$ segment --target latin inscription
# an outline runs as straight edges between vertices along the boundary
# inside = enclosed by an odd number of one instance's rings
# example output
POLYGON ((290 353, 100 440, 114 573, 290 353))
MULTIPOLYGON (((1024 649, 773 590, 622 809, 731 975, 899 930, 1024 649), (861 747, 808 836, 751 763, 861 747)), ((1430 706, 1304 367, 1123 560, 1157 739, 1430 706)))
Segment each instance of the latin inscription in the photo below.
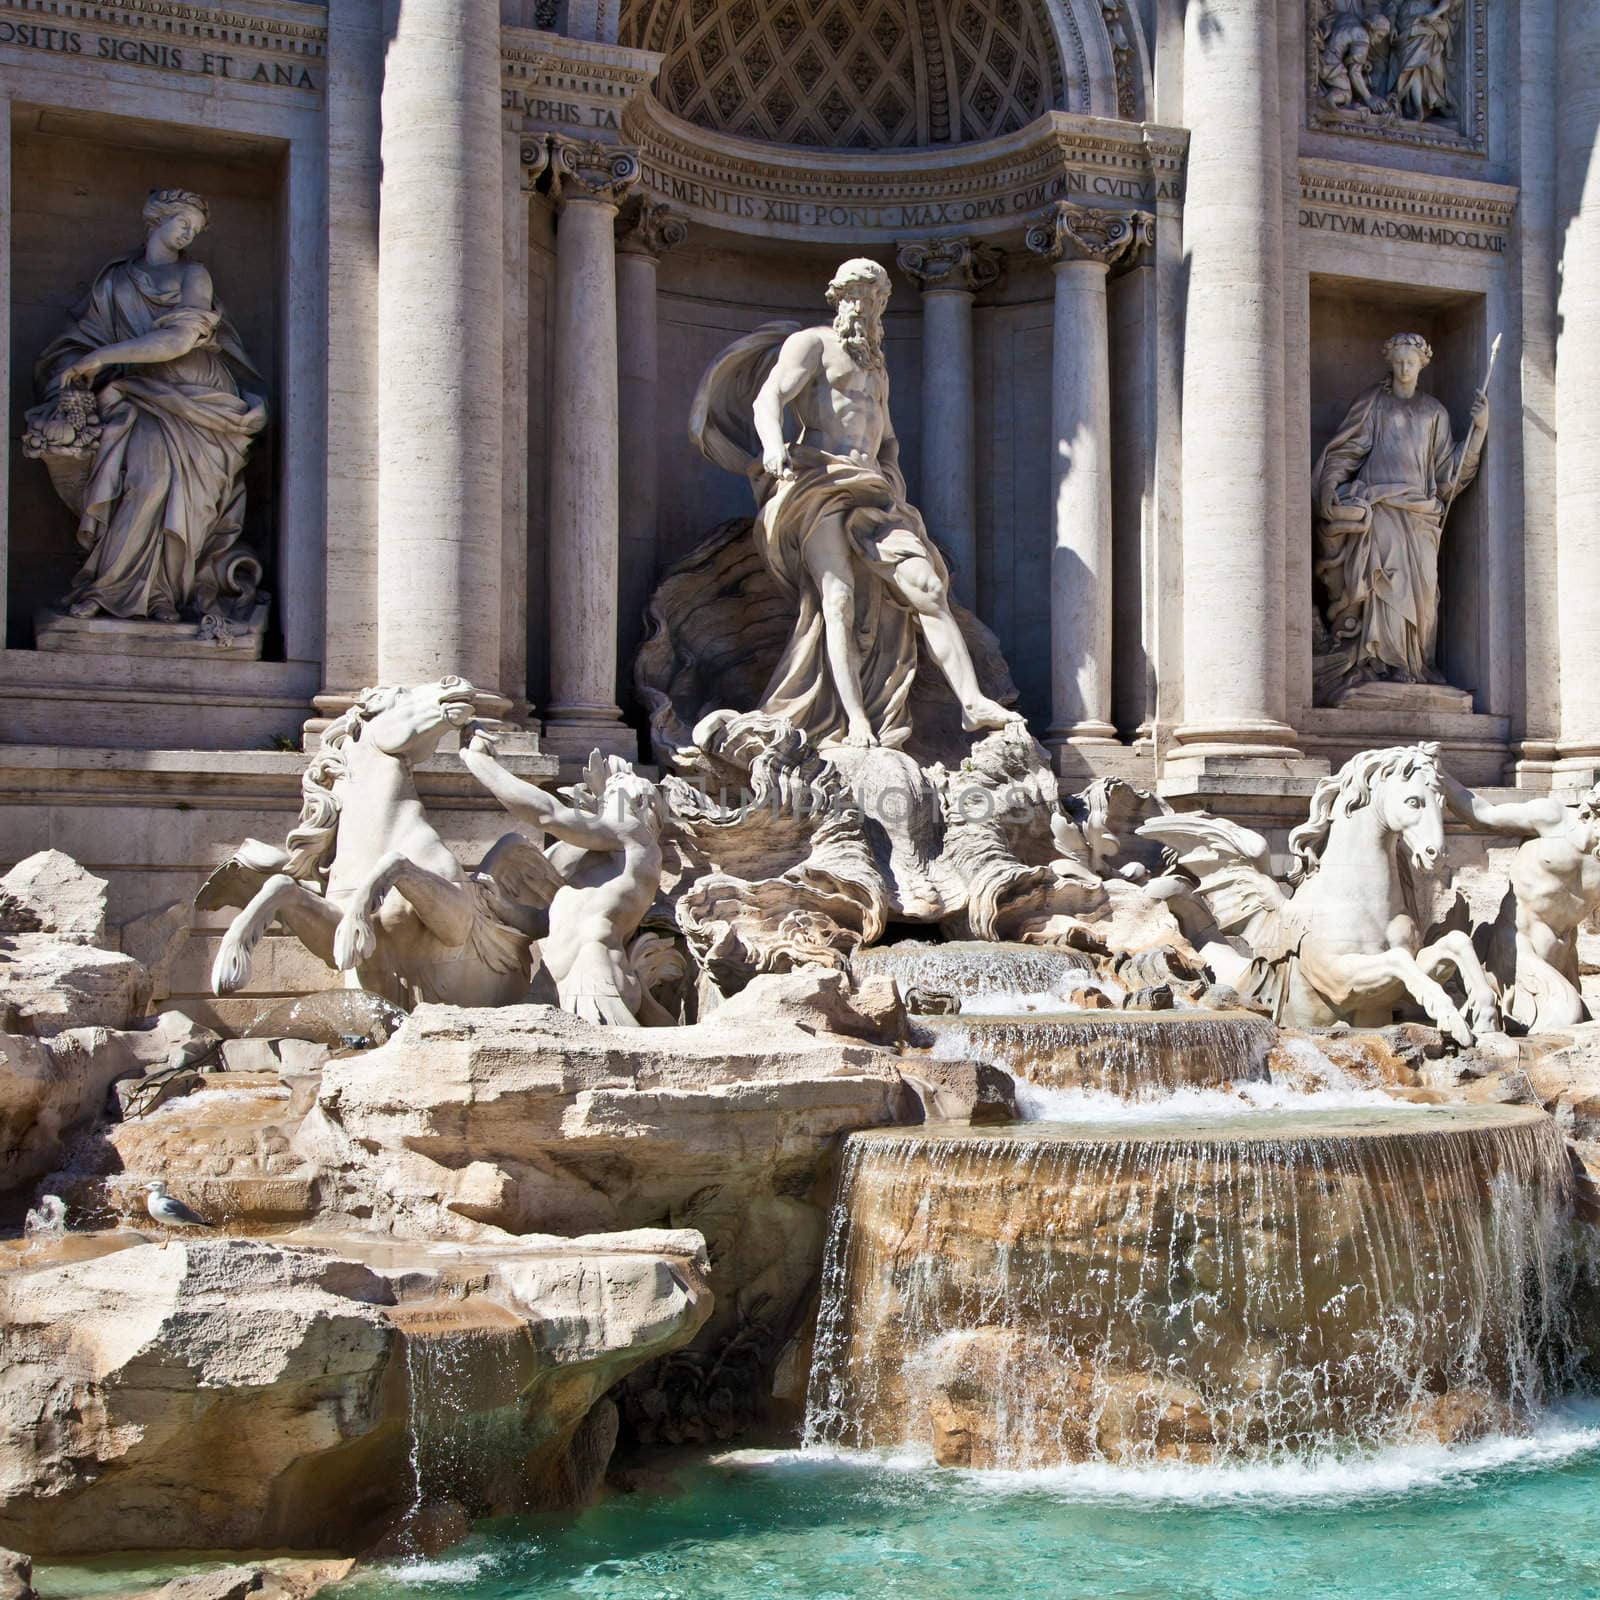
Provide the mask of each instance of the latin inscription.
POLYGON ((741 219, 798 227, 900 230, 969 223, 1032 212, 1057 199, 1084 196, 1146 202, 1182 197, 1178 180, 1152 182, 1073 172, 1061 173, 1047 181, 1007 193, 956 200, 915 201, 897 204, 869 203, 832 203, 750 194, 660 172, 646 164, 643 177, 666 200, 684 206, 741 219))
POLYGON ((1507 250, 1507 238, 1503 233, 1424 222, 1417 222, 1384 217, 1373 217, 1300 208, 1299 223, 1303 228, 1363 239, 1453 247, 1501 254, 1507 250))
POLYGON ((316 89, 317 85, 310 71, 298 63, 268 63, 222 53, 200 50, 190 45, 172 45, 111 36, 86 34, 76 30, 25 23, 0 22, 0 45, 99 59, 188 75, 196 75, 283 87, 316 89))
POLYGON ((581 126, 614 130, 621 129, 617 113, 609 107, 597 106, 583 107, 576 103, 548 99, 530 98, 513 89, 503 90, 502 102, 505 109, 519 112, 533 121, 545 125, 581 126))

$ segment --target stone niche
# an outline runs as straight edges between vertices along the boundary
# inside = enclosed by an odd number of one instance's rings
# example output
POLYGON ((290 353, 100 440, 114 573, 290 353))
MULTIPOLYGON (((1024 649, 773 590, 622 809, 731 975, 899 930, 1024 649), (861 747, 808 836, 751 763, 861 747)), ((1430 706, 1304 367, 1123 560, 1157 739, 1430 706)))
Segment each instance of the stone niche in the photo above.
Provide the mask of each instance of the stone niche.
POLYGON ((210 224, 186 254, 208 268, 247 353, 261 373, 269 404, 269 423, 252 447, 244 476, 247 499, 245 539, 264 560, 263 589, 275 597, 266 653, 278 656, 276 507, 281 421, 280 327, 286 296, 283 222, 287 214, 283 143, 63 110, 12 106, 11 407, 7 647, 31 648, 36 609, 57 602, 70 586, 79 562, 73 515, 54 494, 43 463, 23 458, 19 440, 21 414, 34 402, 33 365, 40 351, 59 333, 102 265, 143 245, 141 212, 151 188, 178 186, 199 192, 210 204, 210 224))
MULTIPOLYGON (((1315 463, 1357 396, 1388 374, 1381 346, 1390 335, 1404 331, 1420 333, 1433 348, 1433 358, 1420 377, 1419 388, 1447 406, 1457 442, 1465 432, 1475 391, 1482 381, 1488 350, 1482 295, 1313 274, 1310 284, 1310 418, 1307 462, 1313 488, 1315 463)), ((1450 685, 1474 694, 1474 710, 1485 713, 1491 606, 1508 602, 1489 593, 1484 574, 1488 535, 1482 477, 1504 433, 1504 419, 1493 416, 1479 478, 1461 494, 1445 521, 1439 560, 1441 598, 1439 664, 1450 685)), ((1295 509, 1303 560, 1313 560, 1313 515, 1310 502, 1295 509)), ((1414 729, 1397 727, 1392 732, 1410 736, 1414 729)))

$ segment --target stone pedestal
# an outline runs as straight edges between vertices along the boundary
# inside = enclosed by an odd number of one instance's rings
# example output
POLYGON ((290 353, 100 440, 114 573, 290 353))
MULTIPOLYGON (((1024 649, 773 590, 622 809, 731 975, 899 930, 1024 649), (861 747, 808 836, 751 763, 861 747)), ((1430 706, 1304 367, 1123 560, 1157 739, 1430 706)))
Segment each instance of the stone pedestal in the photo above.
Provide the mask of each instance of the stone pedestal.
POLYGON ((1187 167, 1183 241, 1189 258, 1183 369, 1184 448, 1182 466, 1183 714, 1175 753, 1269 755, 1294 748, 1294 731, 1286 725, 1284 532, 1288 517, 1284 492, 1283 139, 1279 86, 1279 12, 1274 0, 1211 0, 1186 9, 1183 85, 1185 121, 1192 130, 1187 167))
POLYGON ((378 676, 385 683, 418 684, 451 672, 498 696, 502 509, 502 147, 498 0, 406 0, 386 52, 382 102, 382 189, 378 233, 379 476, 378 676))
POLYGON ((977 609, 977 584, 974 357, 972 316, 975 294, 997 283, 1003 271, 1003 255, 992 247, 965 237, 912 242, 900 246, 896 264, 922 288, 923 338, 922 367, 922 435, 925 442, 919 508, 930 533, 949 558, 954 596, 969 609, 977 609))
POLYGON ((232 620, 221 618, 176 623, 122 619, 104 615, 78 619, 58 610, 45 608, 35 614, 35 645, 39 651, 72 653, 92 656, 127 655, 170 658, 214 658, 222 654, 239 661, 261 660, 270 606, 269 597, 259 596, 247 618, 232 620))
POLYGON ((637 742, 617 703, 619 538, 618 385, 617 298, 614 229, 618 205, 640 174, 637 154, 621 147, 552 137, 552 182, 559 204, 553 370, 559 375, 553 398, 550 479, 550 701, 545 720, 545 746, 557 755, 581 759, 593 749, 634 756, 637 742))
POLYGON ((1028 247, 1053 263, 1055 282, 1053 335, 1051 456, 1054 540, 1051 581, 1051 718, 1045 744, 1117 742, 1111 718, 1112 614, 1112 553, 1111 414, 1106 285, 1111 265, 1130 256, 1153 237, 1153 220, 1147 213, 1106 211, 1060 202, 1027 232, 1028 247))

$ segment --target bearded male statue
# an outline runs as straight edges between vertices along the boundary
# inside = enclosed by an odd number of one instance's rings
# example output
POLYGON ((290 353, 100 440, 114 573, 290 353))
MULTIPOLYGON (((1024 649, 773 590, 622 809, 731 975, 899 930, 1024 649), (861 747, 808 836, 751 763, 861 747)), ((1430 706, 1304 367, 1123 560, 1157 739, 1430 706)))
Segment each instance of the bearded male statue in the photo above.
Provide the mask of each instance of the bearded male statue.
POLYGON ((960 704, 963 727, 972 732, 1023 720, 983 693, 948 597, 948 572, 917 511, 909 504, 890 412, 881 322, 891 288, 886 270, 869 259, 853 259, 839 267, 826 293, 837 314, 831 327, 770 323, 726 349, 709 368, 694 399, 690 438, 713 463, 749 477, 757 501, 754 542, 797 615, 792 634, 761 699, 761 711, 788 719, 817 745, 901 746, 911 734, 908 703, 916 670, 919 631, 960 704), (785 411, 800 425, 797 439, 785 439, 785 411))

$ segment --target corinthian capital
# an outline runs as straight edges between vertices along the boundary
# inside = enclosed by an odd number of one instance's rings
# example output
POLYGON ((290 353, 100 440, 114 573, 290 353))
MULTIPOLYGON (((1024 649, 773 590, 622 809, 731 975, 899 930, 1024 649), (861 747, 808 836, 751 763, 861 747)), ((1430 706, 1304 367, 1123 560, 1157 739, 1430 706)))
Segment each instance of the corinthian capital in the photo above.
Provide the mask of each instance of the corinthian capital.
POLYGON ((901 243, 897 253, 897 266, 924 291, 948 289, 977 293, 996 284, 1004 271, 1004 253, 994 247, 968 237, 953 237, 901 243))
POLYGON ((657 258, 667 250, 683 243, 687 237, 688 229, 685 219, 649 194, 639 194, 629 198, 620 210, 615 226, 617 248, 621 251, 657 258))
POLYGON ((641 170, 638 152, 631 148, 599 141, 581 140, 558 134, 550 135, 552 192, 560 203, 572 201, 593 201, 618 205, 637 181, 641 170))
POLYGON ((1064 260, 1090 260, 1109 267, 1132 257, 1140 250, 1154 243, 1154 218, 1150 213, 1083 207, 1069 201, 1059 201, 1027 230, 1026 246, 1052 263, 1064 260))

